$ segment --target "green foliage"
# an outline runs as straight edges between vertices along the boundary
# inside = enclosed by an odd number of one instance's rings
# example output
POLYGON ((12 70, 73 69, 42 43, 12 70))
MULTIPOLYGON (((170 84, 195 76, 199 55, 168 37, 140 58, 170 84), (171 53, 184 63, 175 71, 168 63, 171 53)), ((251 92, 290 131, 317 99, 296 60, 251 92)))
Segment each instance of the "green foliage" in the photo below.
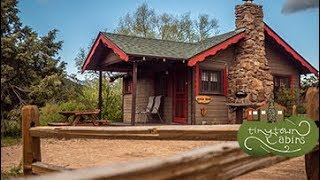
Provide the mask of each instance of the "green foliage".
POLYGON ((302 77, 301 82, 301 92, 300 90, 301 99, 305 100, 306 91, 307 93, 308 88, 313 87, 319 87, 319 82, 318 78, 317 78, 313 75, 309 76, 306 76, 302 77))
POLYGON ((292 106, 298 102, 298 91, 297 89, 285 88, 281 88, 277 91, 279 92, 276 92, 275 101, 276 102, 287 108, 287 110, 285 114, 285 116, 290 116, 292 113, 292 106))
MULTIPOLYGON (((110 83, 106 80, 104 80, 102 84, 102 94, 103 100, 102 117, 109 120, 116 121, 120 121, 122 117, 122 110, 121 112, 122 106, 122 100, 121 82, 117 81, 110 83)), ((82 95, 82 97, 78 100, 83 104, 85 104, 87 109, 96 109, 98 105, 98 88, 99 84, 97 79, 93 79, 95 80, 89 81, 87 86, 83 88, 82 95)))
POLYGON ((299 114, 305 114, 306 112, 306 108, 304 104, 298 104, 296 107, 296 113, 299 114))
POLYGON ((21 129, 22 131, 21 122, 21 116, 20 109, 16 108, 8 112, 8 118, 5 120, 1 120, 1 137, 5 137, 9 136, 14 137, 20 137, 21 135, 21 129))
POLYGON ((22 162, 20 162, 19 165, 16 166, 15 164, 9 171, 2 171, 1 169, 1 179, 10 179, 12 177, 18 177, 22 175, 23 173, 22 162))
POLYGON ((1 147, 3 147, 15 145, 21 143, 21 139, 22 141, 21 137, 6 136, 2 136, 1 139, 1 147))
POLYGON ((57 103, 46 103, 46 105, 38 110, 40 110, 40 125, 42 126, 46 126, 49 124, 47 123, 56 122, 62 122, 63 118, 63 116, 58 113, 61 109, 57 103))
POLYGON ((198 19, 194 20, 190 18, 190 12, 184 14, 180 16, 175 16, 165 13, 161 14, 157 14, 154 9, 150 8, 146 3, 142 3, 132 14, 128 13, 120 19, 116 32, 121 34, 152 38, 157 38, 166 40, 170 40, 188 42, 193 42, 203 40, 214 34, 218 33, 218 20, 214 18, 210 18, 208 14, 203 14, 199 15, 198 19))
MULTIPOLYGON (((87 110, 97 109, 98 95, 98 88, 99 84, 97 79, 93 79, 95 80, 87 81, 88 84, 82 87, 79 96, 75 99, 64 102, 56 103, 47 103, 44 107, 40 108, 40 125, 46 125, 51 122, 62 122, 64 117, 57 112, 62 111, 87 110)), ((114 121, 120 121, 122 117, 122 112, 121 110, 122 104, 121 97, 122 99, 121 86, 121 82, 117 81, 111 84, 107 81, 103 82, 102 92, 103 100, 102 115, 103 119, 106 119, 114 121)))
POLYGON ((1 3, 1 124, 6 127, 1 129, 6 131, 2 134, 12 135, 19 134, 14 131, 21 129, 18 124, 20 124, 20 105, 25 104, 35 104, 42 107, 48 101, 54 102, 63 101, 73 98, 75 94, 70 95, 75 89, 65 85, 66 74, 65 71, 65 63, 60 61, 58 53, 62 46, 62 41, 56 41, 57 29, 49 31, 45 36, 40 36, 30 27, 22 25, 18 16, 17 0, 3 0, 1 3))

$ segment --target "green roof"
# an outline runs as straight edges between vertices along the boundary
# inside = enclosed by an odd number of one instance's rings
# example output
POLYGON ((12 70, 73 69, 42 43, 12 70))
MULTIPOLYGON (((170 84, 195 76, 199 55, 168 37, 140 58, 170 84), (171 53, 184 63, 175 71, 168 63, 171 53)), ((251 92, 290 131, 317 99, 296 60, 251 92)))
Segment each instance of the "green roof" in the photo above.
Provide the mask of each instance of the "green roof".
POLYGON ((172 59, 188 59, 199 53, 208 49, 223 42, 228 39, 244 31, 242 28, 241 30, 237 30, 226 33, 212 37, 202 41, 194 43, 176 42, 177 41, 164 40, 148 38, 132 36, 102 32, 102 34, 110 40, 124 52, 129 55, 140 56, 145 56, 158 57, 172 59))

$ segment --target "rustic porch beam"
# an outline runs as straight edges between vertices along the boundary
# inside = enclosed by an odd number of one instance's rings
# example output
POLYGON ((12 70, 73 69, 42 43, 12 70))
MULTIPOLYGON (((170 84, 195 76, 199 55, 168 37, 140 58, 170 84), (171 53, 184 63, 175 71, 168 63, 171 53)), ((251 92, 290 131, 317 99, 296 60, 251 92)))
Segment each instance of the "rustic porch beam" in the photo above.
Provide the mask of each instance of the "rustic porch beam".
POLYGON ((191 82, 192 80, 191 85, 191 124, 193 125, 197 123, 195 121, 196 107, 195 101, 196 97, 195 99, 196 93, 195 88, 196 88, 195 84, 196 80, 196 68, 194 67, 192 67, 192 70, 191 77, 192 75, 191 82))
POLYGON ((137 79, 137 70, 138 72, 137 66, 137 62, 133 62, 132 77, 132 96, 131 117, 131 125, 133 126, 135 125, 136 109, 136 95, 137 79))

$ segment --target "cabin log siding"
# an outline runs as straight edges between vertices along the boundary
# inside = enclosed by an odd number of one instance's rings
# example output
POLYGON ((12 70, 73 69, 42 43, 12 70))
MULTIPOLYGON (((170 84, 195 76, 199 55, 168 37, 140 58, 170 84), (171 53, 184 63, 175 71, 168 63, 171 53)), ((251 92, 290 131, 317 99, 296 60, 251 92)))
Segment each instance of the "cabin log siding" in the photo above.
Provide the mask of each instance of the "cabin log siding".
MULTIPOLYGON (((149 96, 153 96, 154 92, 153 87, 153 78, 151 78, 148 76, 143 77, 139 76, 137 80, 137 88, 136 103, 136 107, 137 111, 144 111, 147 106, 149 96)), ((123 103, 124 112, 123 110, 124 116, 124 122, 126 123, 130 123, 131 115, 131 108, 132 98, 132 94, 125 94, 123 98, 124 98, 124 105, 123 103)), ((143 122, 143 116, 137 114, 136 117, 136 122, 143 122)))
MULTIPOLYGON (((137 111, 144 111, 146 108, 148 103, 148 99, 150 96, 154 96, 154 74, 152 73, 146 73, 148 72, 140 74, 141 73, 139 73, 137 81, 137 96, 136 103, 137 111)), ((162 118, 166 123, 170 123, 172 119, 172 98, 171 94, 173 93, 167 93, 170 95, 166 97, 162 97, 162 100, 160 108, 160 114, 162 118)), ((123 121, 126 123, 130 123, 131 115, 131 109, 132 95, 130 94, 124 94, 123 96, 124 100, 123 105, 123 121)), ((136 117, 136 122, 143 122, 143 121, 145 117, 142 115, 137 114, 136 117)), ((152 121, 157 121, 157 116, 152 116, 154 120, 152 121)), ((170 84, 168 89, 170 92, 172 87, 170 84)), ((151 122, 151 117, 150 120, 151 122)))
POLYGON ((269 42, 267 40, 265 48, 266 52, 266 57, 268 61, 270 68, 272 76, 273 75, 291 76, 291 74, 293 78, 292 80, 292 84, 294 88, 299 88, 300 81, 300 73, 299 71, 293 62, 294 60, 290 57, 282 53, 274 46, 269 42))
MULTIPOLYGON (((225 105, 227 101, 227 98, 223 95, 209 95, 212 99, 211 103, 205 104, 198 104, 196 101, 195 110, 195 115, 196 121, 195 119, 196 124, 202 124, 203 121, 208 124, 226 124, 229 122, 228 119, 228 107, 225 105), (202 108, 205 107, 207 111, 207 115, 203 118, 200 111, 200 108, 202 108)), ((231 46, 226 49, 216 54, 215 56, 207 57, 203 62, 199 63, 200 71, 202 69, 215 70, 219 70, 223 71, 226 66, 228 67, 232 65, 232 63, 234 60, 234 46, 231 46)), ((201 92, 199 89, 199 93, 201 96, 201 92)), ((201 78, 200 76, 199 74, 199 78, 201 78)))
MULTIPOLYGON (((300 80, 300 72, 296 65, 293 63, 293 59, 278 49, 270 42, 266 41, 265 51, 266 49, 266 57, 268 61, 272 75, 292 76, 292 84, 294 88, 299 88, 300 80)), ((228 119, 228 107, 224 104, 227 102, 227 98, 223 95, 209 95, 213 100, 208 104, 201 104, 195 103, 195 124, 202 124, 202 120, 209 124, 226 124, 230 122, 228 119), (204 117, 201 116, 200 110, 203 106, 207 109, 207 115, 204 117)), ((235 58, 234 55, 236 45, 231 46, 226 49, 219 52, 216 55, 207 57, 203 62, 199 63, 200 71, 201 69, 216 70, 223 70, 227 65, 228 69, 232 64, 235 58)), ((137 106, 145 108, 147 105, 149 96, 153 95, 154 91, 153 85, 154 81, 153 76, 146 73, 149 75, 143 74, 143 78, 138 74, 137 97, 137 106)), ((163 98, 161 108, 162 114, 161 114, 166 123, 172 123, 173 103, 172 94, 173 88, 172 73, 169 73, 168 96, 163 98)), ((191 124, 191 114, 192 110, 191 103, 192 99, 191 98, 192 73, 188 70, 187 80, 188 86, 188 93, 187 110, 188 124, 191 124)), ((131 105, 131 94, 126 94, 124 97, 124 122, 130 121, 131 105)), ((137 122, 139 122, 139 116, 137 116, 137 122)), ((200 89, 198 94, 201 95, 200 89)))

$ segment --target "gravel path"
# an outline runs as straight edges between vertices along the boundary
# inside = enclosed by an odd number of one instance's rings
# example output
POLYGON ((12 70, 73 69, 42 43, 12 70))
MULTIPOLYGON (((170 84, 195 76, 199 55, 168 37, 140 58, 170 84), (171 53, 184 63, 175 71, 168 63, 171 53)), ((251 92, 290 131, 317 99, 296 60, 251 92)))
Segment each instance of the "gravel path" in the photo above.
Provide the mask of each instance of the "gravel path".
MULTIPOLYGON (((45 139, 41 141, 42 161, 48 163, 71 168, 79 168, 95 166, 109 164, 119 162, 125 162, 131 160, 136 160, 145 158, 160 157, 171 155, 196 148, 220 142, 204 141, 165 141, 131 140, 102 140, 96 139, 92 140, 84 139, 60 140, 50 139, 45 139)), ((294 159, 280 163, 275 166, 256 171, 237 178, 235 179, 287 179, 297 179, 306 180, 304 168, 304 157, 299 157, 294 159)), ((6 170, 10 169, 14 165, 18 165, 22 158, 22 145, 18 145, 1 148, 1 169, 6 170)))

